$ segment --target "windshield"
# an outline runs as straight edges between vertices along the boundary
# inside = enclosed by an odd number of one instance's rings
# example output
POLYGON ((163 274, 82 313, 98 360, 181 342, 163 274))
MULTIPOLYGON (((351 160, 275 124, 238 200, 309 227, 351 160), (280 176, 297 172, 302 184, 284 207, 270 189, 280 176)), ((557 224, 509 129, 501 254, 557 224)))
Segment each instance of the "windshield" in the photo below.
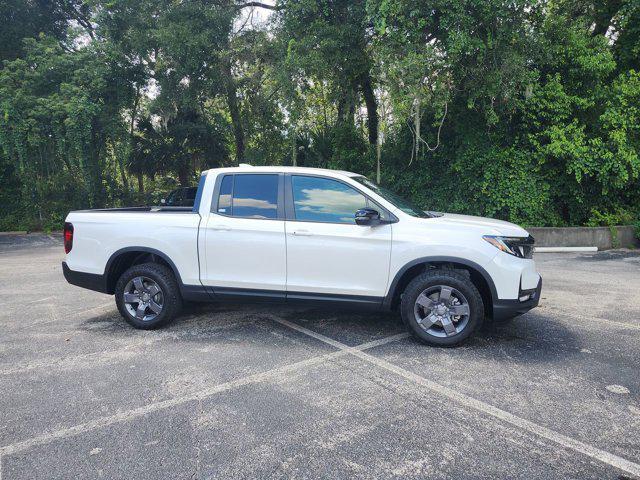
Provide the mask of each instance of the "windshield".
POLYGON ((361 176, 356 177, 351 177, 357 182, 367 187, 394 205, 403 212, 415 217, 428 218, 432 217, 434 215, 429 214, 402 197, 387 189, 379 186, 365 177, 361 176))

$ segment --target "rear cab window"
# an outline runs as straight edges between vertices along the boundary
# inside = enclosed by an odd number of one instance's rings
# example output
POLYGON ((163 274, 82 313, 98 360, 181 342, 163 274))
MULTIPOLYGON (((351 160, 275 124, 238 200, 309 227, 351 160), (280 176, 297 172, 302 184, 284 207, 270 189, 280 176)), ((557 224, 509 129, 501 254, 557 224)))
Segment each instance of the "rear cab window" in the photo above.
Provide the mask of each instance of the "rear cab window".
POLYGON ((279 174, 231 174, 224 176, 220 184, 216 212, 219 214, 233 217, 263 219, 278 219, 278 200, 279 174))

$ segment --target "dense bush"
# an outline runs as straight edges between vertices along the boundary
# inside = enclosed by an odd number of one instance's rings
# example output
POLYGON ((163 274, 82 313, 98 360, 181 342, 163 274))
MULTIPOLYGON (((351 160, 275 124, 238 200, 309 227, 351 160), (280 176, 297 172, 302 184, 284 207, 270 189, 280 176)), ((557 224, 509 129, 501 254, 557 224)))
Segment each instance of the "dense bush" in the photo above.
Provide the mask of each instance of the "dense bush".
POLYGON ((153 0, 72 1, 43 7, 23 0, 12 0, 13 8, 0 9, 0 22, 13 24, 0 49, 0 230, 57 229, 70 209, 154 203, 177 185, 194 183, 200 169, 241 163, 299 165, 352 170, 376 179, 427 209, 492 216, 527 225, 608 225, 637 222, 640 215, 640 3, 631 0, 596 2, 517 0, 513 3, 496 0, 413 2, 406 0, 278 0, 275 7, 251 7, 239 0, 222 2, 153 0), (255 8, 261 11, 262 22, 252 23, 255 8), (15 7, 30 14, 14 16, 15 7))

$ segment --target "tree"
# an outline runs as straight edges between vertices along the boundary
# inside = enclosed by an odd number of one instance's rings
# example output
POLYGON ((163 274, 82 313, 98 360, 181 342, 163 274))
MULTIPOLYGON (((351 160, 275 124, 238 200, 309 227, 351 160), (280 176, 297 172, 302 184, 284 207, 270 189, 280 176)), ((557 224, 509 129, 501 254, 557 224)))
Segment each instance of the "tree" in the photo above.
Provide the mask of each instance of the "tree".
POLYGON ((0 20, 2 27, 0 31, 0 62, 4 60, 13 60, 20 57, 25 53, 23 40, 27 38, 36 39, 42 34, 63 40, 66 36, 68 17, 63 7, 64 3, 45 0, 30 1, 26 0, 6 0, 0 3, 0 20))
POLYGON ((287 39, 287 59, 294 81, 301 81, 295 77, 311 78, 316 81, 327 80, 330 91, 330 98, 336 105, 337 122, 352 123, 358 101, 356 96, 359 92, 363 97, 367 112, 367 126, 369 143, 375 146, 377 142, 379 121, 372 72, 373 65, 370 54, 370 48, 372 32, 366 13, 364 0, 352 1, 341 0, 337 1, 317 0, 287 1, 280 2, 278 11, 279 23, 278 34, 287 39))
POLYGON ((296 0, 258 1, 232 0, 175 2, 171 0, 59 0, 55 2, 9 0, 0 7, 0 18, 6 27, 0 37, 0 179, 0 227, 22 221, 26 228, 59 224, 69 208, 154 202, 178 184, 192 184, 199 169, 248 161, 257 165, 288 164, 346 169, 372 176, 426 208, 493 216, 526 224, 569 225, 627 222, 640 216, 640 117, 636 107, 640 102, 640 3, 636 0, 577 1, 499 0, 410 1, 406 0, 296 0), (137 194, 131 184, 130 175, 137 177, 137 194))
MULTIPOLYGON (((32 174, 36 180, 56 174, 63 170, 72 175, 77 174, 91 206, 98 207, 105 205, 107 197, 105 183, 106 163, 106 150, 109 143, 118 141, 122 133, 123 123, 119 115, 128 86, 125 71, 119 68, 119 60, 98 45, 75 52, 65 51, 54 38, 41 37, 38 41, 31 39, 25 41, 25 57, 5 64, 5 68, 0 71, 0 103, 3 115, 0 121, 0 141, 6 154, 17 166, 21 174, 32 174)), ((46 197, 46 187, 38 185, 41 202, 46 197)))

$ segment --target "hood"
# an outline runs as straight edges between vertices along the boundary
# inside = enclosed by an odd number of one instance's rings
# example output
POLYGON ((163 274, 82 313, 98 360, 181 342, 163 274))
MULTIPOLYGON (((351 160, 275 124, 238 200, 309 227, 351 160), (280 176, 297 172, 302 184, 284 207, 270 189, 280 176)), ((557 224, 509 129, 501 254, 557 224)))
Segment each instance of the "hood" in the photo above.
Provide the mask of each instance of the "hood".
POLYGON ((525 237, 529 235, 527 231, 518 225, 504 221, 490 218, 473 216, 448 213, 441 213, 439 217, 431 219, 431 221, 436 220, 440 223, 461 226, 466 226, 474 228, 484 235, 495 235, 521 237, 525 237))

